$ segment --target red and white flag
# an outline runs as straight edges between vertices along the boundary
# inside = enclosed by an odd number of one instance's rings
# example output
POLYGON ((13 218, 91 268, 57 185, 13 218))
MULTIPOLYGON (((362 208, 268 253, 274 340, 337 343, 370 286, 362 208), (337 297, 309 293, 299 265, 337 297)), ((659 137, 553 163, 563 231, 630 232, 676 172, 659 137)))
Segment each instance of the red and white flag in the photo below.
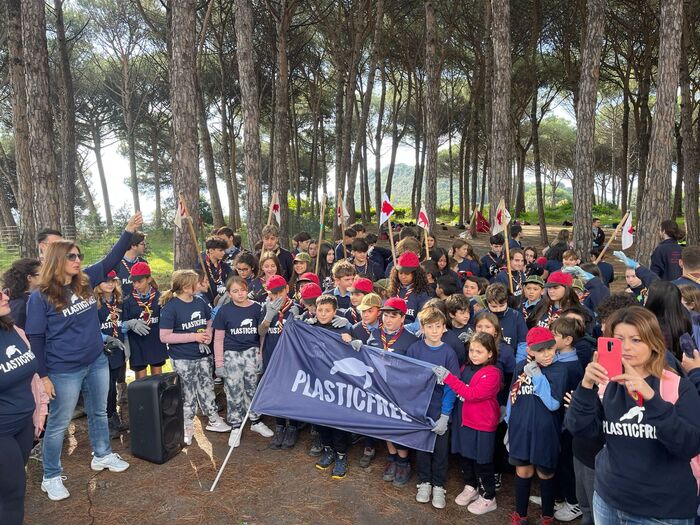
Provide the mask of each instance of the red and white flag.
POLYGON ((174 224, 177 226, 178 230, 182 230, 183 226, 183 221, 187 219, 187 215, 185 209, 184 204, 181 198, 179 198, 177 207, 174 219, 174 224))
POLYGON ((511 217, 505 205, 504 198, 500 201, 494 217, 494 221, 492 229, 492 235, 495 235, 499 233, 504 232, 511 219, 511 217))
POLYGON ((274 216, 278 226, 281 225, 281 215, 279 197, 277 192, 273 192, 270 203, 270 217, 274 216))
POLYGON ((339 197, 339 203, 337 207, 337 223, 339 226, 348 222, 350 217, 349 212, 348 212, 343 199, 339 197))
POLYGON ((430 227, 430 225, 427 214, 424 207, 421 207, 421 211, 420 209, 417 220, 417 225, 423 229, 427 231, 429 231, 430 227))
POLYGON ((632 223, 632 216, 631 212, 627 214, 627 218, 625 222, 622 227, 622 236, 621 241, 622 245, 622 249, 625 250, 632 246, 634 242, 634 229, 632 223))
POLYGON ((380 217, 380 225, 387 221, 390 217, 394 214, 395 210, 389 200, 388 196, 384 192, 382 201, 380 217))

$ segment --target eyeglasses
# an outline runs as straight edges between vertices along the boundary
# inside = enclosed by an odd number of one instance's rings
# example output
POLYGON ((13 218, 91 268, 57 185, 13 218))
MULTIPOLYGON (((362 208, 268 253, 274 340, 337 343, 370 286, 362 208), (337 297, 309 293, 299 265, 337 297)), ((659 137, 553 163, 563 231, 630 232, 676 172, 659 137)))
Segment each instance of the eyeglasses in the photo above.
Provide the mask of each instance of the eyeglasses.
POLYGON ((67 260, 71 262, 75 262, 76 260, 83 261, 84 257, 84 254, 80 253, 69 253, 65 256, 67 260))

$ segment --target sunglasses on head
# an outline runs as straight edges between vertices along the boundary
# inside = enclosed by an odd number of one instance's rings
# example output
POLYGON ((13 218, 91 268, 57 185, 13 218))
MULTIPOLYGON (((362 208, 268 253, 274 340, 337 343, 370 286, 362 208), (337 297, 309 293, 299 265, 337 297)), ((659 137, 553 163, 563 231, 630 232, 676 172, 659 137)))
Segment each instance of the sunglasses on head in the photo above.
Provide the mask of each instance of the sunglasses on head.
POLYGON ((76 260, 83 261, 84 257, 85 256, 81 253, 70 253, 66 254, 66 259, 71 262, 75 262, 76 260))

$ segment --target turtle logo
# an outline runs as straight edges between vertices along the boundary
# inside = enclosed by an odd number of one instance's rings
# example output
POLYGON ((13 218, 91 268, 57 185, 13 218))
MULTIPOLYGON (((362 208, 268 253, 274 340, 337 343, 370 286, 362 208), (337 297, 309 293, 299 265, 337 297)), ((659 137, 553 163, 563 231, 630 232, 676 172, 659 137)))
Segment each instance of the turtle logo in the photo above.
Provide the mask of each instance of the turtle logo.
POLYGON ((6 348, 6 355, 7 359, 11 359, 14 355, 19 354, 21 355, 21 352, 19 348, 18 349, 15 345, 11 345, 6 348))
POLYGON ((644 415, 645 409, 643 406, 634 406, 626 413, 620 417, 620 421, 632 420, 637 417, 637 424, 641 423, 644 415))
POLYGON ((194 311, 191 316, 191 320, 197 319, 201 319, 201 312, 199 311, 194 311))
POLYGON ((240 325, 242 327, 252 327, 253 325, 253 319, 249 318, 243 320, 240 325))
POLYGON ((331 376, 337 373, 360 377, 365 376, 365 382, 362 389, 368 389, 372 384, 372 380, 370 374, 374 372, 374 368, 367 365, 363 362, 356 358, 351 357, 339 360, 334 362, 330 372, 331 376))
POLYGON ((74 292, 71 296, 71 303, 75 303, 79 301, 80 299, 74 292))

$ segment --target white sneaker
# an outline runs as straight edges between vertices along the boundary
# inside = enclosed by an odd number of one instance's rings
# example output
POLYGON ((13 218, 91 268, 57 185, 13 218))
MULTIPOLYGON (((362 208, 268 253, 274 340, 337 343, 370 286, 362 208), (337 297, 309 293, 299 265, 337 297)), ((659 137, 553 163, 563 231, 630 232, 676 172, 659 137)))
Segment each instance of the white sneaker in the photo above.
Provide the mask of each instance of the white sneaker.
POLYGON ((464 489, 455 499, 455 504, 462 506, 466 506, 479 498, 479 494, 477 490, 473 487, 469 485, 465 485, 464 489))
POLYGON ((231 432, 228 443, 229 447, 237 447, 240 445, 242 429, 240 428, 236 428, 231 430, 231 432))
MULTIPOLYGON (((529 496, 529 501, 534 504, 541 507, 542 503, 541 502, 541 497, 539 496, 529 496)), ((559 510, 564 508, 566 506, 566 502, 562 502, 555 502, 554 507, 555 512, 559 510)))
POLYGON ((274 432, 261 421, 259 421, 251 425, 251 430, 259 434, 264 437, 268 438, 273 436, 274 432))
POLYGON ((582 516, 582 512, 578 504, 571 504, 567 502, 564 502, 563 506, 559 509, 554 512, 554 518, 558 521, 567 522, 572 521, 582 516))
POLYGON ((192 444, 193 434, 194 434, 194 430, 193 426, 185 426, 184 429, 184 444, 188 446, 192 444))
POLYGON ((468 511, 476 515, 482 515, 497 509, 497 504, 495 498, 490 500, 483 497, 484 496, 479 496, 476 500, 467 507, 468 511))
POLYGON ((129 468, 129 464, 122 459, 117 453, 111 453, 101 458, 93 457, 91 463, 91 469, 95 471, 100 471, 106 469, 112 472, 123 472, 129 468))
POLYGON ((217 414, 213 414, 215 415, 210 416, 208 425, 206 426, 206 430, 210 431, 223 433, 231 431, 231 427, 217 414))
POLYGON ((63 481, 67 479, 66 476, 57 476, 52 478, 42 480, 41 486, 41 490, 47 493, 49 499, 53 501, 59 501, 68 498, 70 495, 69 491, 64 487, 63 481))
POLYGON ((433 487, 432 492, 432 505, 434 508, 441 509, 445 508, 446 504, 446 490, 442 487, 433 487))
POLYGON ((421 503, 425 503, 429 502, 431 498, 432 488, 431 484, 427 482, 424 482, 417 485, 416 501, 421 503))

